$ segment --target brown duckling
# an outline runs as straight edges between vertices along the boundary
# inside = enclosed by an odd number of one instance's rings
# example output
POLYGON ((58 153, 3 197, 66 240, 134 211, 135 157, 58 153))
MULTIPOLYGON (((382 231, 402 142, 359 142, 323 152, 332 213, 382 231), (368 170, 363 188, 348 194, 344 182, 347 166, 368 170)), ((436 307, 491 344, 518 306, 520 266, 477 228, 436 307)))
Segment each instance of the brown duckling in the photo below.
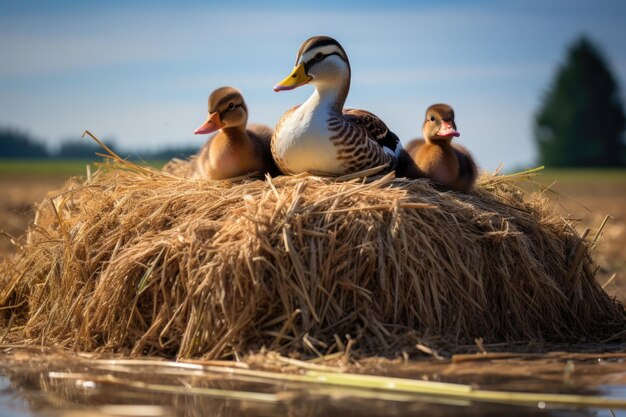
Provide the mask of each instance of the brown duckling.
POLYGON ((413 160, 421 175, 448 188, 459 191, 468 192, 473 188, 477 175, 477 167, 470 153, 462 146, 451 143, 453 137, 461 136, 457 130, 454 118, 454 110, 447 104, 434 104, 427 109, 422 131, 425 139, 416 139, 409 142, 405 148, 407 153, 413 160))
POLYGON ((257 172, 261 174, 269 173, 276 176, 279 172, 272 157, 270 145, 273 131, 270 127, 262 125, 253 125, 247 126, 248 110, 240 91, 232 87, 224 87, 214 90, 208 100, 209 115, 204 123, 194 131, 194 134, 207 134, 220 131, 211 137, 199 152, 196 161, 196 177, 218 180, 235 177, 257 172))

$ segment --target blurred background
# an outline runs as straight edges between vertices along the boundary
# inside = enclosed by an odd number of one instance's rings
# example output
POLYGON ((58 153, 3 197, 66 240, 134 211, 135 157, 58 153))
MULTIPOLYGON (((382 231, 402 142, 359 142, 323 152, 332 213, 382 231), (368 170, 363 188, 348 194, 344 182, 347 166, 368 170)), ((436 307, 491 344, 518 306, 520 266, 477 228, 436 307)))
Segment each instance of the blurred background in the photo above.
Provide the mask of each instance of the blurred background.
MULTIPOLYGON (((307 86, 291 92, 273 93, 272 86, 291 71, 299 44, 312 35, 328 34, 340 41, 349 54, 354 75, 347 106, 368 109, 381 117, 405 141, 421 135, 421 122, 426 108, 434 102, 449 102, 456 110, 462 143, 472 149, 480 165, 491 172, 501 163, 512 169, 541 162, 534 134, 534 119, 556 81, 558 72, 571 63, 573 50, 586 38, 588 55, 596 54, 617 85, 626 84, 626 5, 623 1, 536 0, 467 2, 451 0, 385 3, 364 1, 266 2, 262 5, 246 0, 235 2, 188 1, 172 2, 148 1, 0 1, 0 128, 25 135, 54 155, 73 156, 78 150, 64 144, 79 137, 86 128, 128 154, 145 155, 170 148, 198 148, 206 138, 191 133, 206 118, 206 98, 217 86, 232 85, 242 89, 250 110, 250 120, 273 126, 285 110, 309 97, 312 88, 307 86)), ((567 87, 584 87, 585 74, 574 74, 567 87)), ((585 71, 591 57, 580 57, 573 63, 585 71)), ((624 90, 613 87, 614 100, 624 102, 624 90)), ((601 75, 594 67, 588 81, 601 75)))
POLYGON ((191 133, 206 118, 208 94, 216 88, 228 84, 242 89, 250 111, 250 121, 273 126, 286 109, 304 101, 312 91, 309 85, 291 92, 273 93, 272 86, 291 71, 299 45, 310 36, 324 34, 337 38, 348 52, 353 74, 347 106, 374 111, 405 142, 420 135, 423 113, 431 103, 444 102, 455 107, 461 143, 471 150, 482 169, 493 171, 502 163, 506 172, 546 165, 539 182, 558 191, 555 205, 563 214, 583 219, 583 224, 596 228, 606 214, 614 216, 605 232, 605 250, 598 255, 603 280, 626 270, 626 155, 624 110, 626 77, 626 3, 619 0, 481 0, 470 2, 457 0, 377 2, 369 1, 264 2, 158 1, 86 1, 0 0, 0 228, 3 253, 12 251, 11 237, 19 237, 27 227, 33 204, 72 175, 85 173, 85 165, 99 149, 91 140, 79 138, 86 128, 123 155, 157 164, 195 152, 207 139, 191 133))

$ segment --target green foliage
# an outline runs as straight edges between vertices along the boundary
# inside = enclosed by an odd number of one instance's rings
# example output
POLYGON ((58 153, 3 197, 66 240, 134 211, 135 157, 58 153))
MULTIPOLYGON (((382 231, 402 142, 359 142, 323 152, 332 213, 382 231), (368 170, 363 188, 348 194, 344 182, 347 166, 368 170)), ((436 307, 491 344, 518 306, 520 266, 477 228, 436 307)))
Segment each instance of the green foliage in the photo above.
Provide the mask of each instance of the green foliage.
MULTIPOLYGON (((48 159, 63 161, 68 160, 80 161, 80 163, 98 161, 102 159, 97 153, 104 153, 104 149, 89 139, 65 139, 58 150, 52 151, 45 146, 43 141, 32 138, 27 134, 14 129, 0 127, 0 160, 4 160, 5 165, 9 159, 21 159, 25 160, 48 159)), ((184 158, 197 152, 198 147, 182 146, 156 150, 142 150, 131 152, 122 151, 108 141, 107 146, 125 158, 132 160, 147 161, 166 161, 175 157, 184 158)))
POLYGON ((39 158, 48 156, 48 152, 43 144, 32 139, 25 133, 9 128, 2 128, 0 131, 0 158, 39 158))
POLYGON ((150 161, 154 160, 157 161, 167 161, 173 158, 178 158, 183 159, 191 155, 195 154, 198 150, 198 146, 192 147, 173 147, 167 148, 150 152, 145 152, 141 153, 140 157, 135 159, 150 161))
POLYGON ((626 166, 624 138, 623 134, 626 124, 626 119, 620 98, 619 87, 601 53, 586 37, 582 37, 570 47, 565 64, 559 69, 553 82, 536 117, 535 124, 535 136, 541 159, 540 163, 549 167, 609 167, 626 166))
MULTIPOLYGON (((0 159, 0 178, 4 177, 17 176, 23 177, 27 176, 38 177, 44 176, 51 177, 59 177, 64 178, 79 175, 85 176, 87 171, 87 165, 91 166, 91 172, 95 172, 98 168, 92 160, 72 159, 60 159, 56 158, 44 159, 19 159, 15 158, 5 159, 0 159)), ((168 160, 147 160, 140 163, 154 168, 160 169, 168 160)), ((102 162, 101 158, 98 162, 102 162)))
MULTIPOLYGON (((9 159, 0 159, 0 178, 7 176, 58 177, 66 178, 66 177, 86 174, 86 166, 91 162, 77 159, 71 160, 47 159, 38 159, 13 158, 9 159)), ((97 169, 92 165, 92 173, 97 169)))
MULTIPOLYGON (((91 141, 78 139, 79 140, 71 139, 63 142, 58 151, 52 155, 58 158, 67 159, 95 160, 99 160, 102 158, 95 154, 102 153, 103 149, 97 144, 91 141)), ((116 150, 113 145, 109 144, 108 146, 115 150, 116 150)))

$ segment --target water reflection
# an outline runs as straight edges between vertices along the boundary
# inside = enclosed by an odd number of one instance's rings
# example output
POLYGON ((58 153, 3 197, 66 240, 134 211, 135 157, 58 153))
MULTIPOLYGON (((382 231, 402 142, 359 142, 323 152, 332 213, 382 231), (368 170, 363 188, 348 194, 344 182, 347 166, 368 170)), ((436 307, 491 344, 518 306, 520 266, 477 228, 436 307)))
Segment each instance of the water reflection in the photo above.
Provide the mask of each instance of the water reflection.
MULTIPOLYGON (((209 372, 196 366, 185 368, 156 368, 152 365, 138 366, 93 361, 66 354, 43 354, 32 351, 9 350, 0 356, 0 415, 9 417, 40 416, 70 417, 81 416, 183 416, 187 417, 212 416, 220 417, 243 416, 292 416, 305 417, 338 416, 401 416, 412 415, 447 416, 519 415, 530 416, 610 416, 609 410, 570 409, 564 408, 541 409, 537 407, 490 404, 464 400, 403 394, 378 393, 374 399, 371 391, 331 387, 293 382, 259 380, 253 377, 242 377, 209 372)), ((510 367, 513 383, 496 372, 489 377, 486 369, 478 372, 473 381, 492 388, 499 385, 523 389, 514 367, 510 367)), ((556 392, 572 390, 572 384, 546 382, 537 374, 537 379, 528 374, 526 380, 532 380, 535 388, 556 392)), ((596 392, 608 380, 623 382, 625 371, 622 366, 611 370, 616 374, 606 373, 606 368, 601 370, 607 378, 599 379, 597 384, 584 387, 586 392, 596 392)), ((386 370, 392 373, 414 373, 417 368, 425 370, 424 364, 411 363, 395 369, 391 366, 386 370)), ((615 390, 616 395, 623 396, 625 385, 608 385, 607 393, 615 390)), ((444 373, 443 368, 438 372, 451 381, 454 375, 444 373)), ((600 365, 596 363, 587 365, 593 371, 600 365)), ((459 381, 469 377, 460 372, 459 381)))

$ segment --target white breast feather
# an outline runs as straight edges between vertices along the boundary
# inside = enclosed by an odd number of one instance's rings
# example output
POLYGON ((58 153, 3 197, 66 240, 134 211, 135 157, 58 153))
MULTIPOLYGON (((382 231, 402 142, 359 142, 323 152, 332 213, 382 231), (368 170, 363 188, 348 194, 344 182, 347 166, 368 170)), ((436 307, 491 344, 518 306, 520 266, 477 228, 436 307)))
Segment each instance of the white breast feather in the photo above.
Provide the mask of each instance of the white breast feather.
POLYGON ((337 157, 337 150, 329 138, 333 133, 328 130, 327 122, 328 116, 326 112, 311 112, 306 103, 290 114, 281 127, 275 149, 290 171, 295 173, 304 172, 320 172, 339 175, 344 173, 343 164, 337 157))

